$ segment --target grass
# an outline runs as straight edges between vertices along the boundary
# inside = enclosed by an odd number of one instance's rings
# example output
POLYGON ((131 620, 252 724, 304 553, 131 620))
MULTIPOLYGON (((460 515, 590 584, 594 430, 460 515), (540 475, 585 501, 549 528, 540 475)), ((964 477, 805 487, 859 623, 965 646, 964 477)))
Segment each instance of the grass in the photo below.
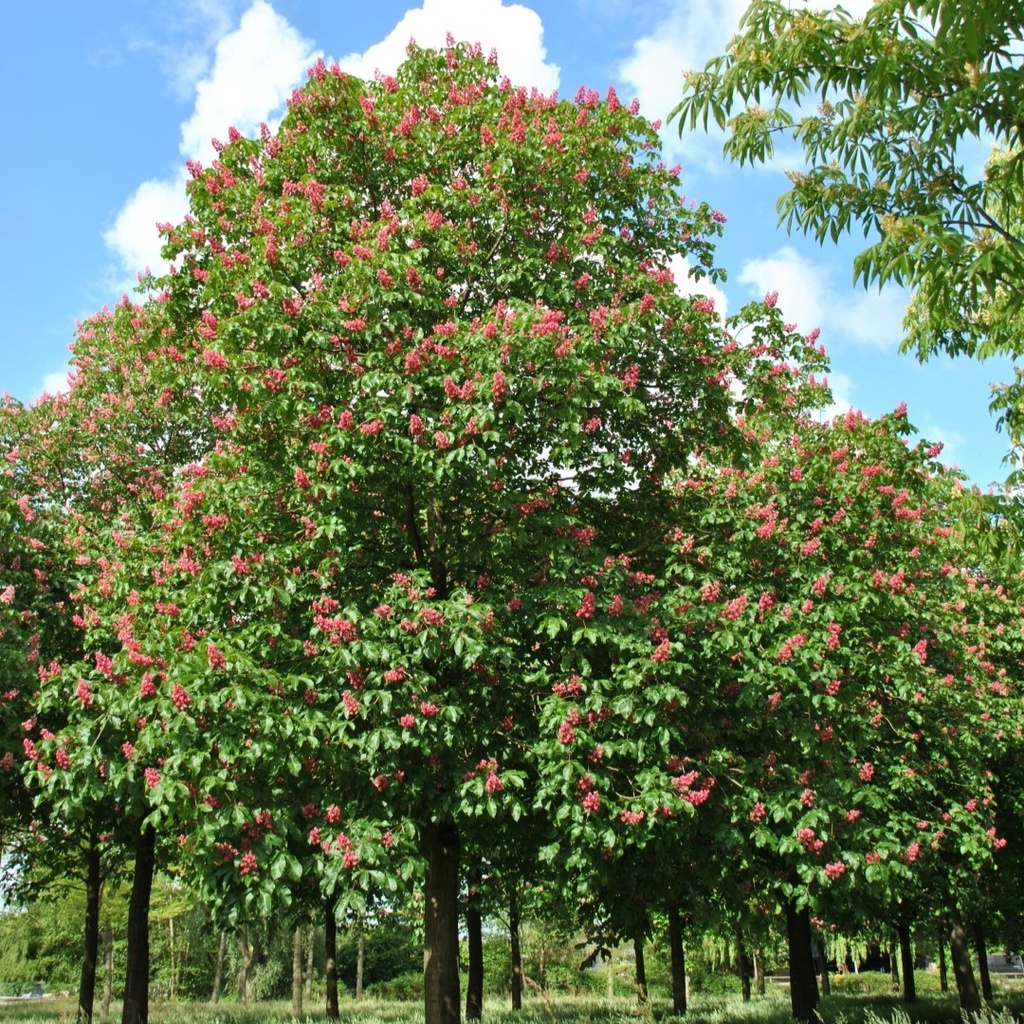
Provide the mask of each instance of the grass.
MULTIPOLYGON (((672 1018, 669 1005, 656 1000, 641 1009, 630 999, 533 998, 527 1000, 522 1011, 515 1013, 508 1009, 507 997, 485 1004, 483 1024, 653 1024, 657 1021, 672 1020, 687 1024, 789 1024, 791 1020, 787 991, 776 988, 744 1005, 738 996, 694 995, 685 1018, 672 1018)), ((904 1006, 896 996, 858 993, 840 993, 823 1000, 818 1009, 822 1024, 962 1024, 955 995, 926 994, 913 1006, 904 1006)), ((150 1005, 151 1024, 324 1024, 327 1018, 319 1002, 315 1010, 295 1019, 289 1002, 269 1002, 243 1006, 231 1003, 156 1002, 150 1005)), ((423 1014, 421 1002, 392 1002, 368 998, 361 1001, 345 1000, 341 1006, 341 1024, 419 1024, 423 1014)), ((76 1007, 72 999, 46 998, 0 1004, 0 1019, 11 1024, 74 1024, 76 1007)), ((1024 1024, 1024 984, 997 990, 995 1003, 984 1010, 977 1024, 1024 1024)), ((120 1020, 120 1005, 111 1005, 111 1022, 120 1020)))

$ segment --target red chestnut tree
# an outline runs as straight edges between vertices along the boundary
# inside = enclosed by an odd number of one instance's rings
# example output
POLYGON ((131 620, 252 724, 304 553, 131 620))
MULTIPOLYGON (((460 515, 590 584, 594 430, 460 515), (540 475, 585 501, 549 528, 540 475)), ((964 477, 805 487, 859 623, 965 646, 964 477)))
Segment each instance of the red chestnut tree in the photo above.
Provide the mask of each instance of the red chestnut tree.
MULTIPOLYGON (((251 727, 220 753, 225 782, 259 776, 273 747, 272 783, 287 777, 317 796, 301 802, 310 849, 333 864, 329 877, 375 865, 365 884, 388 876, 387 854, 414 835, 425 862, 425 1011, 431 1024, 458 1020, 457 892, 460 843, 499 812, 519 815, 531 749, 538 743, 538 686, 559 646, 588 641, 568 629, 606 558, 643 546, 666 503, 663 475, 736 437, 729 383, 748 375, 747 357, 724 332, 709 300, 684 296, 671 271, 683 258, 708 271, 721 216, 678 195, 677 171, 660 164, 655 129, 615 97, 581 90, 572 102, 515 88, 475 49, 454 44, 437 53, 413 49, 397 75, 365 83, 318 64, 278 130, 251 141, 231 130, 211 169, 193 168, 190 218, 165 232, 175 271, 157 284, 176 350, 200 381, 216 443, 197 466, 180 476, 159 520, 160 564, 189 564, 159 577, 192 632, 191 656, 165 657, 164 670, 198 707, 244 703, 251 727)), ((261 860, 246 813, 221 800, 208 819, 246 885, 261 887, 284 869, 261 860)), ((189 771, 187 748, 167 750, 163 766, 189 771)))

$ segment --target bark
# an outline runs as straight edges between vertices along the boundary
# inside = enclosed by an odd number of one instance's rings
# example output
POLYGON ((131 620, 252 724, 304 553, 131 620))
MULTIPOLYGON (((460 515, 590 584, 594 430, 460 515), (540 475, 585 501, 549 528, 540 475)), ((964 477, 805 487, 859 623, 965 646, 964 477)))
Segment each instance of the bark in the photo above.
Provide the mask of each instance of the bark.
POLYGON ((899 959, 897 955, 898 942, 890 935, 890 941, 888 954, 890 958, 890 972, 891 992, 894 994, 899 994, 901 990, 899 959))
POLYGON ((812 955, 811 942, 812 938, 809 913, 806 907, 799 911, 793 903, 788 903, 786 907, 791 1006, 792 1014, 795 1019, 806 1024, 815 1024, 818 999, 818 990, 812 955))
POLYGON ((645 959, 644 954, 644 941, 642 936, 636 936, 633 941, 635 968, 635 981, 638 1003, 642 1005, 646 1004, 648 999, 648 990, 645 959))
POLYGON ((672 1009, 674 1015, 683 1015, 687 1009, 685 960, 679 907, 673 904, 668 910, 669 924, 669 938, 671 966, 672 1009))
POLYGON ((302 974, 303 956, 303 930, 301 925, 297 925, 294 932, 293 943, 292 978, 292 1015, 298 1019, 302 1014, 303 1004, 303 978, 302 974))
POLYGON ((522 955, 520 937, 520 913, 516 886, 514 882, 510 888, 509 897, 510 964, 511 968, 511 1001, 512 1009, 517 1011, 522 1009, 523 984, 523 978, 522 955))
POLYGON ((174 1001, 176 997, 176 967, 175 944, 174 919, 172 915, 168 920, 169 954, 170 963, 169 1000, 174 1001))
POLYGON ((148 826, 137 836, 136 845, 133 883, 129 905, 127 935, 127 960, 121 1024, 148 1024, 149 996, 149 911, 155 865, 156 832, 152 826, 148 826))
POLYGON ((908 1003, 913 1003, 917 1001, 913 954, 909 923, 906 917, 901 916, 897 928, 899 939, 901 964, 903 977, 903 1002, 908 1003))
POLYGON ((360 1000, 363 995, 363 979, 365 952, 365 936, 363 922, 360 918, 357 940, 356 974, 355 981, 355 999, 360 1000))
POLYGON ((255 942, 250 940, 250 935, 248 927, 243 927, 239 937, 239 946, 241 958, 238 980, 238 995, 240 1004, 248 1005, 250 998, 250 990, 251 972, 256 960, 257 951, 255 942))
POLYGON ((86 899, 83 955, 80 979, 77 1020, 82 1024, 90 1024, 93 1015, 100 935, 100 905, 102 878, 100 849, 94 839, 86 852, 86 899))
POLYGON ((946 956, 946 930, 944 922, 940 922, 938 940, 938 958, 940 989, 940 993, 947 993, 949 989, 948 978, 948 972, 946 956))
POLYGON ((331 1019, 337 1019, 340 1015, 337 970, 337 930, 336 903, 334 899, 329 899, 326 906, 325 927, 325 969, 326 991, 326 1016, 331 1019))
POLYGON ((458 915, 460 839, 456 826, 450 822, 428 824, 424 831, 424 851, 427 863, 424 884, 424 980, 425 1024, 460 1024, 461 1014, 460 999, 458 915))
POLYGON ((737 974, 740 981, 742 998, 743 1002, 749 1002, 751 998, 751 981, 744 938, 741 932, 737 931, 735 938, 736 952, 735 962, 737 974))
POLYGON ((761 952, 756 949, 753 954, 753 962, 754 984, 755 991, 758 996, 765 996, 765 977, 761 952))
POLYGON ((976 925, 973 930, 982 996, 986 1003, 991 1003, 993 999, 993 992, 990 974, 988 968, 987 951, 983 933, 980 925, 976 925))
POLYGON ((216 964, 212 992, 210 1001, 215 1004, 219 1002, 223 981, 223 974, 226 957, 227 943, 227 934, 226 930, 222 930, 220 934, 217 959, 216 964))
POLYGON ((831 985, 828 964, 828 952, 824 937, 822 936, 820 947, 820 968, 819 975, 821 983, 821 993, 822 997, 828 997, 831 993, 831 985))
POLYGON ((315 929, 311 924, 308 930, 308 939, 304 985, 304 996, 307 1003, 312 1002, 312 988, 314 963, 315 929))
POLYGON ((484 976, 482 928, 482 918, 480 907, 479 887, 482 873, 477 869, 470 874, 468 897, 465 915, 467 937, 468 965, 466 1012, 466 1020, 479 1020, 482 1015, 484 976))
POLYGON ((109 915, 104 918, 103 931, 104 961, 104 978, 101 1013, 104 1020, 108 1019, 113 991, 113 929, 109 915))
POLYGON ((952 921, 950 937, 950 948, 954 977, 956 981, 961 1011, 966 1016, 973 1016, 979 1013, 981 1006, 979 993, 972 969, 968 946, 968 938, 962 922, 957 914, 952 921))

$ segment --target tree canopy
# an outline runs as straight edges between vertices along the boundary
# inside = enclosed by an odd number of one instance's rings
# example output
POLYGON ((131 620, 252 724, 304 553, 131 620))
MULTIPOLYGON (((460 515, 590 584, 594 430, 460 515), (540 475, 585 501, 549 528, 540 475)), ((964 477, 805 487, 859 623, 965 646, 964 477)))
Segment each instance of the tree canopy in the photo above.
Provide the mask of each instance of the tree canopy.
MULTIPOLYGON (((1024 7, 1019 0, 878 0, 858 19, 841 7, 817 10, 772 0, 752 0, 727 51, 686 76, 683 99, 673 112, 680 132, 713 122, 726 131, 725 154, 738 163, 773 160, 778 135, 792 138, 801 149, 805 164, 787 172, 791 187, 778 200, 780 222, 823 241, 859 227, 869 242, 854 260, 854 277, 865 285, 893 283, 911 288, 903 346, 923 359, 938 352, 976 357, 1024 353, 1024 298, 1018 285, 1024 273, 1024 72, 1021 55, 1024 7), (980 151, 992 147, 982 170, 980 151)), ((1016 445, 1021 439, 1019 378, 995 398, 1016 445)))

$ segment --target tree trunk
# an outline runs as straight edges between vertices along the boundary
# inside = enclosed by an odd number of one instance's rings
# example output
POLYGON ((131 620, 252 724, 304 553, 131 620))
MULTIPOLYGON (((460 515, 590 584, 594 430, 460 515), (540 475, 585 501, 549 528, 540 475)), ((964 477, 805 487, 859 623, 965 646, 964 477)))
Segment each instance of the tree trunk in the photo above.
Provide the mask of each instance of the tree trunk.
POLYGON ((991 1003, 993 999, 993 993, 987 958, 987 951, 983 933, 980 925, 976 925, 973 930, 982 996, 987 1003, 991 1003))
POLYGON ((136 845, 133 884, 129 903, 127 937, 127 962, 121 1024, 148 1024, 149 994, 149 911, 155 865, 156 832, 152 826, 148 826, 137 836, 136 845))
POLYGON ((308 939, 304 985, 304 991, 305 1001, 309 1004, 312 1000, 312 990, 314 963, 314 953, 316 933, 314 925, 310 924, 308 931, 308 939))
POLYGON ((735 937, 736 954, 735 959, 736 970, 740 981, 742 1001, 749 1002, 751 998, 751 984, 744 938, 741 931, 737 930, 735 937))
POLYGON ((93 1014, 100 934, 100 904, 102 880, 100 851, 96 840, 92 839, 86 852, 86 901, 84 931, 84 945, 80 979, 78 1007, 78 1021, 82 1024, 90 1024, 93 1014))
POLYGON ((210 1001, 215 1004, 219 1002, 222 987, 224 967, 226 958, 227 940, 227 930, 221 930, 220 934, 217 959, 216 964, 212 992, 210 1001))
POLYGON ((303 978, 302 974, 303 956, 303 929, 300 923, 295 927, 293 941, 292 982, 292 1013, 295 1018, 301 1017, 303 1006, 303 978))
POLYGON ((793 903, 787 903, 786 908, 791 1007, 793 1018, 806 1024, 815 1024, 816 1018, 815 1012, 818 1001, 818 990, 813 961, 811 944, 812 938, 809 913, 806 907, 799 911, 793 903))
POLYGON ((326 1013, 328 1018, 336 1019, 340 1016, 337 971, 337 932, 336 901, 332 898, 327 901, 325 921, 325 968, 326 990, 326 1013))
POLYGON ((251 972, 256 960, 256 947, 255 942, 250 941, 249 929, 244 925, 239 936, 239 946, 241 958, 238 980, 238 995, 240 1004, 248 1005, 250 998, 250 992, 251 972))
POLYGON ((913 1003, 917 1001, 913 953, 912 949, 909 923, 905 916, 901 916, 897 927, 899 938, 900 954, 903 977, 903 1002, 908 1003, 913 1003))
POLYGON ((950 939, 950 947, 953 970, 957 986, 960 1006, 962 1013, 969 1016, 975 1015, 980 1011, 981 1001, 971 965, 968 949, 968 938, 959 915, 955 915, 952 921, 950 939))
POLYGON ((939 925, 938 946, 938 950, 940 993, 947 993, 949 989, 948 980, 948 972, 946 956, 946 927, 944 921, 940 921, 939 925))
POLYGON ((895 995, 900 993, 901 989, 899 959, 897 955, 898 941, 892 936, 890 936, 889 950, 890 964, 890 986, 891 992, 895 995))
POLYGON ((460 839, 453 822, 429 823, 424 830, 424 851, 427 863, 424 884, 424 978, 425 1024, 460 1024, 461 1013, 460 1000, 458 916, 460 839))
POLYGON ((674 903, 668 909, 672 1007, 674 1015, 683 1015, 687 1009, 685 959, 685 955, 682 938, 682 932, 679 908, 674 903))
POLYGON ((108 1020, 113 989, 113 929, 109 915, 105 915, 103 927, 104 962, 104 979, 102 1001, 102 1016, 104 1020, 108 1020))
POLYGON ((466 1015, 467 1020, 479 1020, 482 1016, 484 977, 482 929, 482 916, 480 910, 479 886, 481 881, 481 873, 479 869, 475 869, 470 875, 465 918, 467 936, 468 964, 466 1015))
POLYGON ((646 1004, 648 997, 648 990, 645 959, 644 954, 644 941, 642 936, 635 936, 633 941, 635 968, 635 981, 638 1003, 642 1005, 646 1004))
POLYGON ((365 955, 365 938, 364 923, 361 917, 358 924, 356 967, 355 988, 355 999, 361 1000, 363 996, 363 979, 365 955))
POLYGON ((821 993, 822 997, 828 997, 831 993, 831 986, 828 962, 829 962, 827 945, 823 934, 820 943, 820 956, 819 975, 821 983, 821 993))
POLYGON ((510 965, 511 969, 511 1001, 512 1009, 517 1011, 522 1009, 523 983, 522 954, 520 939, 520 915, 517 890, 515 882, 510 887, 509 898, 510 965))
POLYGON ((753 962, 754 984, 755 991, 758 996, 765 996, 765 978, 762 955, 759 950, 755 950, 753 954, 753 962))
POLYGON ((168 997, 170 1001, 174 1001, 176 997, 176 968, 175 945, 174 919, 172 915, 168 920, 169 953, 170 967, 170 975, 168 997))

